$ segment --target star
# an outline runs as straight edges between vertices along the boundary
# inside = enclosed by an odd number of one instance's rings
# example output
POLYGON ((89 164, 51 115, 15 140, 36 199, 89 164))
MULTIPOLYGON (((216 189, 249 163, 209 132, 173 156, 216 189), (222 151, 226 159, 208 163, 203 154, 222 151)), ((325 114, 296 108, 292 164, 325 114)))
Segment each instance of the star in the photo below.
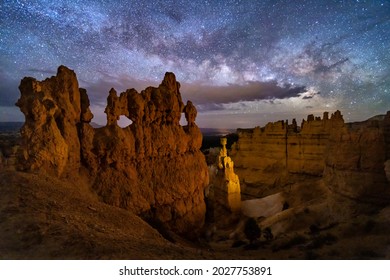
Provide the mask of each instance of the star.
POLYGON ((4 0, 0 5, 0 104, 1 110, 0 121, 22 120, 23 116, 14 105, 19 96, 18 84, 25 75, 41 79, 54 75, 59 64, 66 65, 77 73, 80 85, 88 90, 96 123, 105 123, 104 109, 106 97, 110 88, 114 87, 119 92, 134 87, 139 91, 150 85, 157 86, 167 71, 173 71, 182 85, 181 91, 184 99, 192 100, 199 111, 197 122, 201 126, 213 125, 224 128, 251 127, 280 119, 301 118, 308 114, 322 115, 323 111, 341 110, 347 116, 346 121, 362 120, 377 114, 382 114, 389 110, 390 66, 390 3, 386 1, 194 1, 183 0, 123 1, 62 0, 14 1, 4 0))

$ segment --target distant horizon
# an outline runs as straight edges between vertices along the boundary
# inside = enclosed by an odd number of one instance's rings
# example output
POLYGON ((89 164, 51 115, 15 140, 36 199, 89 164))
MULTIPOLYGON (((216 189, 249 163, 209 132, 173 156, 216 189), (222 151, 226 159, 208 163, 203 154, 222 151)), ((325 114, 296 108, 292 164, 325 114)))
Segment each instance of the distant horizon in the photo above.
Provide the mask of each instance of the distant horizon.
MULTIPOLYGON (((277 110, 269 113, 271 106, 276 108, 281 105, 284 110, 286 104, 282 104, 283 100, 272 102, 265 102, 261 105, 256 105, 259 111, 246 113, 239 111, 220 110, 214 111, 202 111, 202 106, 214 106, 214 103, 200 105, 193 103, 198 110, 196 122, 199 127, 210 128, 230 129, 245 128, 252 128, 258 126, 263 126, 270 122, 275 122, 281 120, 288 120, 290 123, 294 118, 299 123, 309 115, 312 114, 317 117, 322 117, 324 112, 334 113, 337 109, 342 112, 345 122, 358 122, 366 120, 374 116, 385 114, 390 110, 390 103, 387 109, 381 107, 374 110, 349 110, 341 106, 332 108, 328 106, 315 108, 305 108, 301 110, 291 111, 277 110), (268 108, 264 113, 260 112, 261 107, 268 108)), ((0 122, 23 122, 24 116, 17 106, 0 106, 0 122)), ((97 104, 93 101, 94 95, 90 98, 91 104, 90 108, 95 117, 91 121, 103 126, 106 124, 106 116, 104 112, 105 105, 103 100, 97 104)), ((119 122, 124 124, 130 121, 125 120, 126 116, 122 116, 119 122)), ((182 86, 181 91, 182 97, 189 96, 183 90, 182 86)), ((181 120, 183 126, 185 121, 183 116, 181 120)), ((188 100, 193 100, 183 98, 184 103, 188 100)), ((12 102, 15 104, 19 96, 12 102)), ((146 84, 142 90, 148 86, 146 84)), ((157 83, 153 86, 156 86, 160 83, 157 83)), ((48 77, 41 79, 43 80, 50 77, 48 77)), ((315 99, 318 97, 308 98, 315 99)), ((125 91, 125 89, 117 93, 125 91)))
MULTIPOLYGON (((202 126, 201 126, 196 122, 199 128, 202 129, 222 130, 226 130, 230 131, 240 129, 249 129, 253 128, 257 126, 263 127, 267 124, 271 122, 273 123, 275 122, 282 121, 280 120, 286 121, 286 120, 291 124, 293 119, 296 119, 298 126, 300 126, 302 119, 307 120, 307 116, 303 117, 305 118, 299 119, 295 118, 279 119, 271 120, 262 124, 258 124, 253 126, 239 127, 216 127, 208 126, 210 127, 202 126)), ((387 112, 387 111, 382 113, 373 115, 363 119, 358 120, 348 121, 344 118, 344 121, 347 123, 362 122, 375 117, 380 116, 385 116, 387 112)), ((129 120, 124 122, 120 122, 124 120, 123 119, 128 117, 122 116, 121 116, 121 120, 119 120, 118 122, 118 126, 123 127, 124 127, 128 126, 129 125, 124 123, 126 123, 131 120, 129 120)), ((0 118, 0 123, 23 123, 26 121, 22 120, 15 120, 9 121, 1 120, 0 118)), ((102 123, 97 122, 92 119, 90 123, 90 124, 94 124, 102 127, 106 126, 106 120, 103 125, 102 123)), ((186 123, 183 116, 181 120, 180 124, 184 126, 186 123)), ((323 116, 324 111, 322 114, 312 114, 316 117, 323 117, 323 116)), ((331 114, 335 112, 331 112, 327 111, 330 115, 331 114)), ((344 114, 343 113, 340 109, 342 115, 344 114)), ((23 114, 22 117, 24 118, 23 114)))

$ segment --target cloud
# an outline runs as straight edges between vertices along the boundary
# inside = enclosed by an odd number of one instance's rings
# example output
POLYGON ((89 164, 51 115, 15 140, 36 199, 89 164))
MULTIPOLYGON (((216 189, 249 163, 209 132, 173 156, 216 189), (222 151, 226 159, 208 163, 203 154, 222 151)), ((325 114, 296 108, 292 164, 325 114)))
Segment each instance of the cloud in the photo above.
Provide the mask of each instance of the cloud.
POLYGON ((306 100, 314 98, 316 96, 320 95, 320 92, 319 91, 315 91, 315 89, 311 88, 306 92, 301 94, 300 97, 304 100, 306 100))
MULTIPOLYGON (((193 83, 181 83, 181 93, 183 97, 183 101, 190 100, 194 103, 200 112, 215 111, 221 111, 231 108, 230 104, 240 105, 234 107, 244 108, 247 101, 257 101, 262 100, 276 105, 275 100, 287 99, 293 97, 302 97, 302 99, 308 99, 313 97, 315 93, 308 93, 306 86, 293 86, 289 84, 280 85, 275 81, 251 81, 243 84, 230 84, 223 86, 217 86, 193 83)), ((120 77, 116 77, 100 71, 101 77, 95 82, 80 81, 80 86, 86 88, 91 101, 94 105, 105 106, 108 93, 111 88, 115 88, 118 93, 134 87, 139 93, 148 86, 153 86, 158 87, 159 83, 145 80, 136 79, 124 76, 120 77)))
POLYGON ((236 103, 246 101, 266 100, 285 99, 293 97, 297 97, 306 92, 306 87, 302 86, 294 86, 287 84, 281 86, 275 81, 250 81, 242 85, 236 84, 231 84, 224 86, 214 86, 191 84, 182 84, 182 88, 181 91, 184 99, 188 99, 198 106, 198 109, 202 111, 213 110, 221 110, 225 108, 222 104, 236 103))
POLYGON ((197 108, 197 110, 201 112, 214 111, 222 111, 226 110, 225 105, 223 104, 211 103, 207 103, 209 104, 195 104, 197 108))
POLYGON ((111 88, 114 88, 117 92, 118 96, 122 92, 128 89, 135 88, 139 92, 140 92, 149 86, 153 86, 158 87, 159 83, 143 80, 133 78, 126 76, 119 76, 117 77, 101 71, 98 72, 102 76, 94 82, 91 82, 79 79, 79 83, 80 87, 85 88, 90 99, 91 103, 105 107, 106 103, 107 97, 111 88))
POLYGON ((39 74, 44 74, 48 75, 55 76, 57 72, 55 71, 57 70, 49 69, 44 69, 34 68, 30 68, 25 70, 28 72, 39 74))

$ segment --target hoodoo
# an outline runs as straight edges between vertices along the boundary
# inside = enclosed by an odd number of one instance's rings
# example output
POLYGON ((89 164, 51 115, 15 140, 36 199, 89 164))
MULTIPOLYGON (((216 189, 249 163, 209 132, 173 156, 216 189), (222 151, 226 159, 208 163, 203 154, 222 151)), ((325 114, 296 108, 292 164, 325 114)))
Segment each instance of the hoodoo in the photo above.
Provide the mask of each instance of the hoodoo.
POLYGON ((20 153, 18 168, 22 170, 49 173, 60 177, 73 176, 83 169, 87 170, 90 177, 91 186, 105 203, 130 210, 146 218, 164 223, 169 228, 179 233, 192 232, 203 227, 205 212, 204 189, 208 184, 208 170, 204 156, 200 151, 202 140, 202 134, 195 123, 196 109, 190 101, 184 106, 179 90, 180 86, 173 73, 166 73, 164 79, 158 87, 149 87, 139 93, 134 89, 129 89, 118 96, 114 88, 109 91, 105 112, 107 116, 107 126, 95 129, 89 124, 93 117, 89 107, 89 100, 85 89, 79 88, 76 73, 64 66, 60 66, 57 75, 40 82, 33 78, 24 78, 19 87, 21 96, 17 103, 24 115, 26 120, 21 132, 23 140, 22 149, 20 153), (133 123, 125 128, 118 127, 117 120, 123 115, 130 119, 133 123), (189 125, 181 126, 179 122, 183 112, 189 125))

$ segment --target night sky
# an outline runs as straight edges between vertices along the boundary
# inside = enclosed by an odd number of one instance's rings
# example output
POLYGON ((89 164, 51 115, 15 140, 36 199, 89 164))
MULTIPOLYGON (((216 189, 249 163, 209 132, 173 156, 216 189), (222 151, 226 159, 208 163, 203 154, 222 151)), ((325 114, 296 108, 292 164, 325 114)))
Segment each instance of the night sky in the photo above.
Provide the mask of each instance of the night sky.
POLYGON ((58 65, 66 65, 76 72, 81 87, 87 88, 95 123, 105 124, 104 108, 109 89, 113 87, 119 92, 134 87, 139 91, 150 85, 158 86, 167 70, 174 72, 181 85, 182 101, 192 100, 198 110, 197 124, 202 127, 238 128, 264 125, 269 121, 297 118, 298 122, 308 114, 322 115, 323 111, 333 112, 339 108, 347 121, 359 121, 390 110, 390 1, 211 1, 168 1, 99 1, 83 0, 63 1, 14 1, 1 0, 0 18, 0 121, 24 121, 23 116, 14 104, 19 97, 18 85, 24 76, 31 76, 40 80, 55 75, 58 65))

